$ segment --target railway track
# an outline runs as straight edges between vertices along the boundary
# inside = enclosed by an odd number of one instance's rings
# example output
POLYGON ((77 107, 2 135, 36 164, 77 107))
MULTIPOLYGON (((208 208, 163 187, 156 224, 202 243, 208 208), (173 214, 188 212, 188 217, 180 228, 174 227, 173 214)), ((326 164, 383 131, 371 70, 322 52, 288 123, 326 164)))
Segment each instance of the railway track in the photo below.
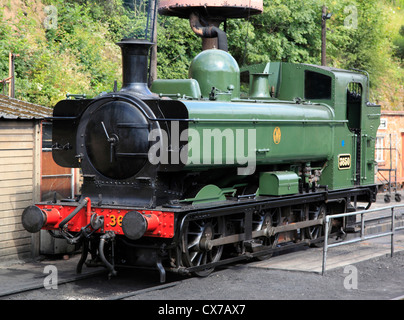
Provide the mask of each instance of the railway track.
MULTIPOLYGON (((156 271, 135 269, 121 269, 116 277, 108 278, 108 269, 103 269, 83 274, 74 274, 73 276, 71 271, 61 271, 58 277, 56 290, 45 288, 44 281, 46 275, 42 274, 36 274, 33 280, 21 285, 22 281, 19 281, 12 289, 0 290, 0 300, 125 300, 139 295, 173 287, 181 283, 186 277, 170 272, 165 284, 156 283, 156 271)), ((308 242, 302 242, 282 246, 274 250, 274 253, 281 254, 302 248, 308 246, 308 242)), ((239 259, 222 264, 235 264, 241 260, 239 259)), ((311 243, 317 243, 321 241, 320 237, 311 243)), ((218 267, 222 265, 219 261, 218 267)), ((30 272, 28 267, 26 273, 30 272)))
MULTIPOLYGON (((7 299, 14 296, 18 296, 22 294, 26 294, 32 292, 40 290, 46 290, 44 282, 38 279, 39 280, 24 286, 18 286, 13 289, 9 290, 0 291, 0 299, 2 300, 7 299)), ((84 280, 90 279, 94 277, 99 277, 106 274, 105 270, 79 275, 72 276, 68 277, 64 277, 57 280, 57 286, 63 285, 84 280)))
POLYGON ((35 276, 35 279, 23 285, 16 284, 12 289, 0 290, 0 300, 101 300, 123 300, 141 294, 175 286, 181 282, 176 280, 175 278, 162 285, 156 283, 156 281, 141 281, 145 278, 144 273, 133 273, 122 271, 119 276, 108 280, 108 270, 103 269, 84 274, 74 275, 62 273, 58 277, 55 288, 46 288, 44 282, 45 276, 35 276))
POLYGON ((124 300, 141 294, 148 293, 154 291, 162 290, 176 286, 182 282, 183 281, 175 281, 173 282, 155 286, 152 287, 139 290, 127 292, 128 293, 112 295, 106 298, 105 300, 124 300))
MULTIPOLYGON (((391 215, 390 217, 391 211, 388 209, 382 211, 377 215, 370 217, 365 218, 364 222, 365 224, 365 231, 370 233, 377 232, 381 232, 381 230, 389 231, 391 227, 391 215)), ((404 226, 404 212, 397 212, 394 216, 395 226, 400 227, 404 226)), ((354 224, 357 231, 359 232, 361 227, 361 221, 358 221, 354 224)), ((383 210, 383 207, 379 208, 383 210)))

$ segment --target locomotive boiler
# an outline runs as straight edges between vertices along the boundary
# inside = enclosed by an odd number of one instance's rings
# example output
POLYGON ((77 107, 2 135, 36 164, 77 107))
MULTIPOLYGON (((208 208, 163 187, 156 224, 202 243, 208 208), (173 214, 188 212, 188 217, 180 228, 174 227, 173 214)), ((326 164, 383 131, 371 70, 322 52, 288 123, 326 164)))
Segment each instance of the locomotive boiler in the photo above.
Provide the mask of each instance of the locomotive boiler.
MULTIPOLYGON (((188 79, 154 81, 150 90, 147 84, 148 53, 152 42, 125 38, 118 45, 122 48, 123 76, 123 89, 100 95, 92 99, 62 100, 55 106, 52 121, 53 158, 61 167, 80 168, 84 179, 78 198, 36 204, 25 209, 21 220, 27 231, 49 230, 52 235, 82 246, 82 256, 77 267, 79 273, 84 265, 104 265, 113 276, 120 267, 144 267, 157 269, 163 282, 167 271, 204 276, 209 274, 219 265, 250 258, 267 259, 275 250, 296 242, 314 243, 324 238, 323 219, 325 215, 356 210, 357 202, 373 203, 378 189, 374 183, 374 145, 381 107, 368 102, 368 77, 360 72, 303 64, 272 62, 240 68, 235 59, 226 51, 214 48, 203 51, 195 57, 190 66, 188 79)), ((352 229, 352 221, 340 219, 332 227, 332 233, 342 235, 352 229)))

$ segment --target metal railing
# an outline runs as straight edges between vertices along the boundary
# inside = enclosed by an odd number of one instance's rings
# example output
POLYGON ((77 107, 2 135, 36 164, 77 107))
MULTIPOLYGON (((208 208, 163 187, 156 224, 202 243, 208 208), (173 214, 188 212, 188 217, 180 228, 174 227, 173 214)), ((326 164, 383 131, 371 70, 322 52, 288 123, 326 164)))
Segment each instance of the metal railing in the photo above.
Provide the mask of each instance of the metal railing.
MULTIPOLYGON (((322 275, 324 275, 326 270, 327 254, 329 248, 350 244, 381 237, 390 236, 391 238, 391 256, 395 255, 394 254, 394 236, 396 231, 400 230, 404 230, 404 226, 399 227, 395 227, 395 209, 404 208, 404 204, 401 205, 389 206, 386 207, 360 211, 356 212, 339 214, 326 216, 324 220, 325 235, 324 239, 323 256, 322 271, 322 275), (332 219, 334 219, 351 216, 356 216, 361 214, 361 224, 360 237, 344 241, 331 244, 328 244, 328 237, 330 229, 330 223, 332 219), (380 219, 390 218, 391 223, 391 227, 389 232, 384 232, 376 234, 369 235, 365 235, 365 220, 364 218, 365 214, 381 211, 385 211, 386 210, 390 210, 390 214, 383 216, 377 218, 380 219)), ((367 220, 368 222, 371 220, 367 220)))

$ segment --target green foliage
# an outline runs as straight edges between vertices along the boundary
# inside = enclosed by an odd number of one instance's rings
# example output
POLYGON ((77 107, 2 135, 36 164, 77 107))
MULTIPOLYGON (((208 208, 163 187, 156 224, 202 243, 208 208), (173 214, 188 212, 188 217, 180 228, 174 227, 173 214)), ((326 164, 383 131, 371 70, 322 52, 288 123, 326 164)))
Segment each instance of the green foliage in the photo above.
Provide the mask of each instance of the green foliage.
MULTIPOLYGON (((370 73, 373 100, 389 104, 392 109, 403 109, 404 74, 402 64, 404 53, 404 0, 264 0, 264 13, 245 19, 228 19, 227 26, 229 50, 240 65, 273 61, 320 64, 321 46, 321 13, 324 2, 332 16, 327 22, 327 65, 347 69, 354 68, 366 70, 370 73)), ((121 81, 120 59, 120 48, 114 44, 126 37, 136 36, 145 32, 144 27, 145 17, 143 13, 131 9, 126 0, 42 0, 42 5, 54 5, 57 9, 57 28, 46 30, 42 22, 46 15, 33 6, 41 1, 17 0, 22 4, 17 8, 7 5, 0 9, 0 78, 8 77, 8 51, 21 55, 16 61, 16 94, 18 98, 45 105, 52 106, 68 93, 84 93, 92 97, 103 91, 111 91, 114 80, 121 81), (3 15, 3 10, 14 10, 12 19, 6 20, 3 15)), ((187 78, 190 62, 201 51, 201 40, 192 32, 186 19, 158 16, 158 78, 187 78)))
POLYGON ((353 68, 365 70, 370 74, 371 94, 371 100, 380 103, 385 107, 398 110, 403 109, 403 87, 404 73, 399 63, 394 57, 394 50, 393 39, 398 31, 395 27, 395 18, 399 21, 400 7, 393 7, 382 1, 376 0, 341 0, 327 3, 328 9, 334 13, 328 24, 330 30, 327 34, 328 63, 339 68, 349 69, 353 68))
MULTIPOLYGON (((57 9, 57 28, 46 30, 43 25, 34 19, 25 18, 23 11, 28 12, 27 16, 30 17, 32 13, 29 6, 16 11, 22 17, 15 17, 12 22, 1 19, 0 30, 1 37, 0 44, 0 53, 2 57, 8 57, 8 51, 21 55, 16 61, 16 97, 36 103, 52 106, 61 99, 65 98, 67 93, 84 93, 92 97, 103 91, 112 90, 114 80, 120 80, 120 49, 112 42, 116 35, 110 32, 108 22, 95 21, 95 13, 89 9, 93 7, 73 1, 68 2, 59 0, 51 2, 57 9)), ((1 75, 8 74, 8 59, 2 58, 0 64, 1 75)))
POLYGON ((404 25, 402 25, 400 29, 398 36, 397 34, 393 41, 394 45, 395 45, 394 54, 402 60, 404 60, 404 25))
POLYGON ((384 13, 383 8, 377 5, 379 0, 357 1, 345 0, 347 1, 340 1, 331 7, 335 18, 331 20, 330 27, 335 33, 330 33, 330 39, 331 48, 330 52, 331 58, 336 66, 355 68, 361 68, 367 70, 371 73, 383 68, 381 61, 388 57, 390 45, 385 28, 387 21, 387 17, 384 13), (357 17, 357 22, 349 21, 357 17))
POLYGON ((162 79, 173 79, 186 78, 188 74, 188 69, 192 60, 201 50, 201 41, 192 31, 189 26, 189 22, 186 20, 173 17, 160 17, 157 32, 158 63, 157 67, 158 77, 162 79))
POLYGON ((315 0, 300 1, 298 0, 264 0, 264 13, 256 16, 251 19, 254 27, 255 41, 261 53, 261 57, 257 57, 258 53, 253 51, 254 55, 249 58, 247 62, 264 62, 267 57, 271 60, 294 62, 318 63, 321 44, 320 32, 321 11, 319 1, 315 0))

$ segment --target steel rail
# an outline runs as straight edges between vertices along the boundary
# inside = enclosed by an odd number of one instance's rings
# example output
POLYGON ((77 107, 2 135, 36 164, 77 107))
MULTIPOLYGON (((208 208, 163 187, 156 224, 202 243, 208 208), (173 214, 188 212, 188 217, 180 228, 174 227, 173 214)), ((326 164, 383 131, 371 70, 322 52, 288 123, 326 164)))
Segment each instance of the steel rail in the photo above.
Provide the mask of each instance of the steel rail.
MULTIPOLYGON (((0 291, 0 298, 27 292, 29 291, 33 291, 41 289, 44 289, 44 283, 41 281, 37 282, 39 283, 34 283, 25 287, 20 288, 16 288, 12 290, 4 291, 0 291)), ((102 270, 94 272, 85 274, 78 275, 64 279, 58 279, 58 285, 61 285, 69 283, 83 280, 87 279, 104 274, 105 274, 109 271, 106 270, 102 270)))

